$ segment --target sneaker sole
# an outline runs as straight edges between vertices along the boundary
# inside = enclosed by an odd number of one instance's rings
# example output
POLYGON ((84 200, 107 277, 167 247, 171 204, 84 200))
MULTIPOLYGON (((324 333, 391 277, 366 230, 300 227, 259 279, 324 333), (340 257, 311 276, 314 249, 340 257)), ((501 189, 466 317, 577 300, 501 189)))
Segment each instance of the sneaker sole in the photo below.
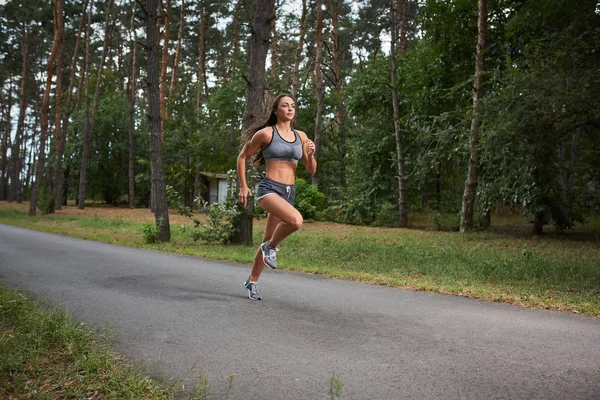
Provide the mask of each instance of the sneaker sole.
MULTIPOLYGON (((250 292, 251 291, 247 291, 250 293, 248 295, 249 299, 255 301, 262 300, 262 296, 261 298, 252 298, 250 292)), ((248 290, 246 286, 246 281, 245 283, 244 281, 243 286, 248 290)))
MULTIPOLYGON (((266 257, 263 256, 263 263, 270 268, 274 270, 278 269, 277 268, 276 266, 274 267, 268 264, 266 260, 266 257)), ((261 250, 262 252, 262 249, 261 250)))

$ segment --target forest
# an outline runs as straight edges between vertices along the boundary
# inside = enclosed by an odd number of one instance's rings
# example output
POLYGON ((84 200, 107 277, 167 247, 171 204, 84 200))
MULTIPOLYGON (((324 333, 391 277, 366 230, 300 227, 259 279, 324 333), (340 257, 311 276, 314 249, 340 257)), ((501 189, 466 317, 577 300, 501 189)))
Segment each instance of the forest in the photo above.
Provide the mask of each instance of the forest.
POLYGON ((277 93, 290 93, 297 101, 296 127, 306 132, 317 146, 318 172, 312 177, 299 167, 299 189, 313 218, 363 225, 405 227, 415 212, 438 212, 456 215, 456 226, 465 231, 489 225, 493 209, 508 208, 529 217, 537 234, 546 223, 567 231, 600 210, 600 5, 596 0, 298 0, 174 0, 7 0, 0 2, 0 200, 30 203, 29 214, 58 210, 70 200, 83 208, 86 200, 132 207, 147 207, 174 201, 190 207, 204 190, 201 173, 226 173, 235 168, 241 130, 277 93))

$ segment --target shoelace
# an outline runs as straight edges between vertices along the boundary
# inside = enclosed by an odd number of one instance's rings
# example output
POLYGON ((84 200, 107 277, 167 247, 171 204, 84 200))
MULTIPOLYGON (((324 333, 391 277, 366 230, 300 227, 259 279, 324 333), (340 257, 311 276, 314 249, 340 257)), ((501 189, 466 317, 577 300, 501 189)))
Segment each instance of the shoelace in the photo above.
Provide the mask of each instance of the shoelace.
POLYGON ((258 294, 257 285, 254 283, 250 283, 250 292, 254 294, 258 294))
POLYGON ((279 248, 274 248, 276 249, 269 248, 270 252, 269 250, 269 258, 276 258, 276 255, 279 250, 279 248))

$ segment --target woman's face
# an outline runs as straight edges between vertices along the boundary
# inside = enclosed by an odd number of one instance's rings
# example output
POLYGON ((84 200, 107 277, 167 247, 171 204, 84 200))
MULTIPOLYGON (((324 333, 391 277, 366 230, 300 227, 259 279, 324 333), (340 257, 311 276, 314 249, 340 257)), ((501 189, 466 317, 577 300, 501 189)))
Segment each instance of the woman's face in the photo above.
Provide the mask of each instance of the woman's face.
POLYGON ((279 102, 275 111, 275 115, 277 116, 278 121, 285 122, 293 120, 295 116, 295 103, 291 97, 286 96, 281 98, 279 102))

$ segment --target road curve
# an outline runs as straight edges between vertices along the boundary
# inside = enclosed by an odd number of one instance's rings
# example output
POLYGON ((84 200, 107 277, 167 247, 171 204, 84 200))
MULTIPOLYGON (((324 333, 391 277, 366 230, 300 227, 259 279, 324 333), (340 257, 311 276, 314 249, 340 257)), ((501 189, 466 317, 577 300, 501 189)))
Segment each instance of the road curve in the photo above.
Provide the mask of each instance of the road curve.
MULTIPOLYGON (((145 365, 147 371, 165 381, 173 380, 189 388, 196 383, 199 370, 209 381, 210 399, 224 399, 229 375, 235 375, 229 399, 327 399, 332 375, 341 381, 345 399, 600 399, 600 319, 543 310, 535 310, 451 296, 417 292, 282 271, 265 271, 259 283, 265 299, 251 302, 241 284, 248 276, 249 266, 110 245, 0 225, 0 281, 29 291, 33 297, 64 304, 73 315, 97 328, 112 327, 116 350, 145 365)), ((279 263, 285 265, 284 249, 279 263)))

